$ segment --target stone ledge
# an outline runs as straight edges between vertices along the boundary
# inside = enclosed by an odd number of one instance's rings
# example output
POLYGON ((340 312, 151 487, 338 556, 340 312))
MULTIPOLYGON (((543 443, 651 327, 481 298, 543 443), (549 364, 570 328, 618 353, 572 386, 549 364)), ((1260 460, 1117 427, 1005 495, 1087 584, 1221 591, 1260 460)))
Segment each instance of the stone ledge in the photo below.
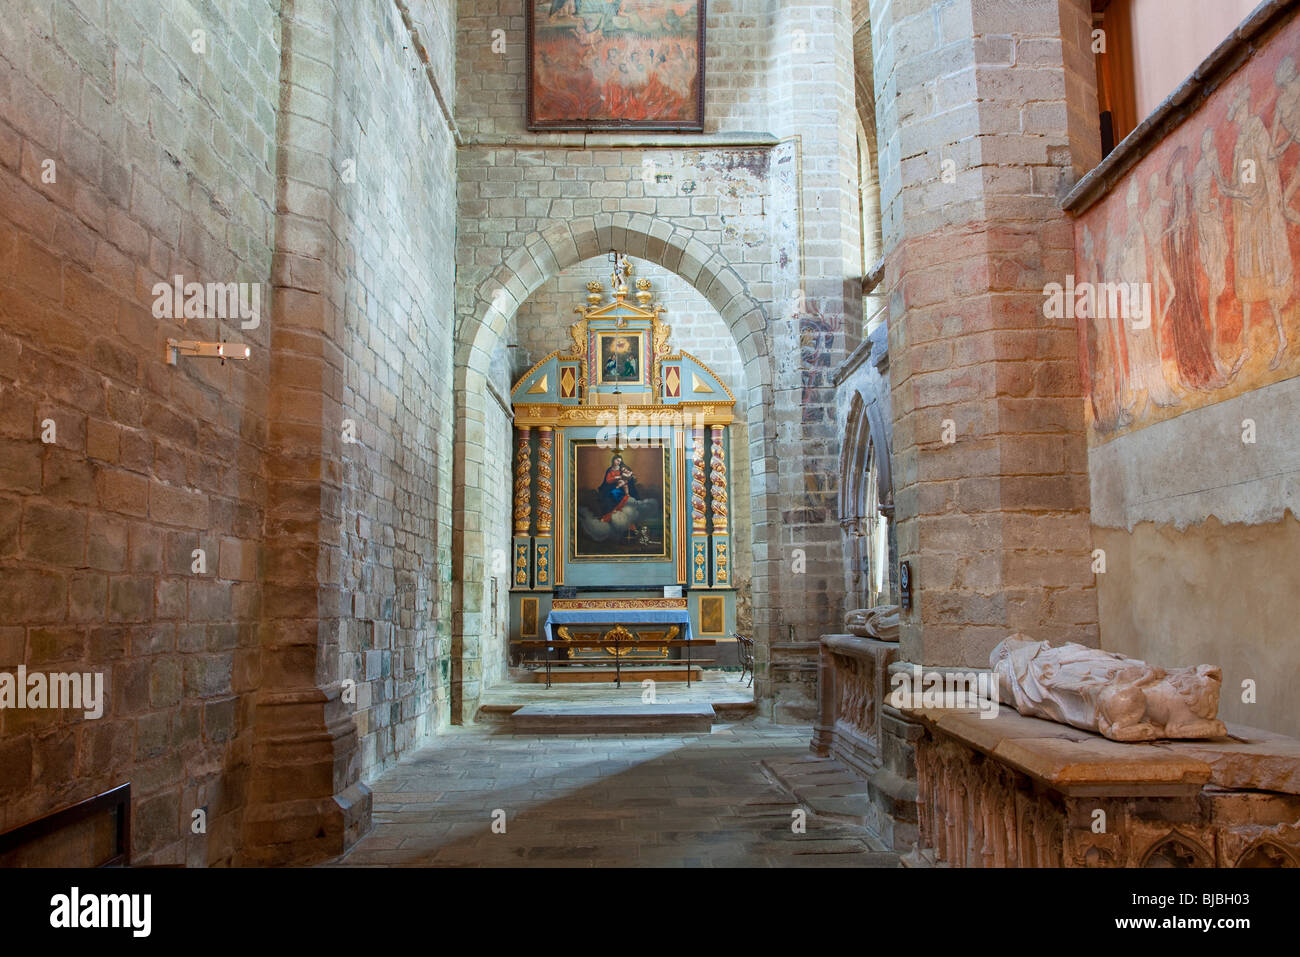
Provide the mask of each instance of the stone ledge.
POLYGON ((1202 741, 1165 741, 1158 744, 1164 749, 1208 764, 1211 770, 1210 783, 1226 789, 1277 792, 1300 796, 1300 740, 1249 726, 1227 724, 1229 737, 1202 741))
POLYGON ((1046 720, 1022 716, 1004 705, 996 718, 982 718, 979 710, 900 709, 902 713, 919 721, 928 727, 996 760, 1059 793, 1070 796, 1097 795, 1120 796, 1194 796, 1211 778, 1211 768, 1206 762, 1169 752, 1152 744, 1125 744, 1046 720))
POLYGON ((688 149, 774 148, 780 144, 780 139, 773 134, 761 132, 748 132, 701 134, 667 134, 655 131, 635 131, 590 133, 579 131, 552 131, 550 132, 470 135, 457 145, 463 148, 535 150, 556 149, 688 149))
POLYGON ((979 710, 899 709, 902 714, 997 760, 1056 791, 1069 796, 1101 795, 1192 796, 1207 784, 1226 789, 1300 794, 1300 740, 1241 725, 1229 725, 1229 737, 1203 740, 1167 740, 1137 743, 1114 742, 1100 735, 1047 720, 1022 715, 1004 705, 995 719, 983 718, 979 710))
POLYGON ((870 657, 893 650, 897 650, 899 646, 898 642, 891 642, 848 634, 831 634, 823 636, 822 643, 835 654, 861 659, 870 657))

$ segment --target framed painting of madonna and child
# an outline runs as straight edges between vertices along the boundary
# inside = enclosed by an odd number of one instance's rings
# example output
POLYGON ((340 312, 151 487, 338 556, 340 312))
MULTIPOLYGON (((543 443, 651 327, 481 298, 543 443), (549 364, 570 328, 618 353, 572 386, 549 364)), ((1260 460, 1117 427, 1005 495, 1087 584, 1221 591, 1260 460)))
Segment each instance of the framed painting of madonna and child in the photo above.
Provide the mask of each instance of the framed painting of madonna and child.
POLYGON ((668 560, 670 553, 668 449, 662 446, 622 449, 612 449, 594 440, 575 440, 571 442, 572 462, 569 471, 571 490, 570 561, 668 560))

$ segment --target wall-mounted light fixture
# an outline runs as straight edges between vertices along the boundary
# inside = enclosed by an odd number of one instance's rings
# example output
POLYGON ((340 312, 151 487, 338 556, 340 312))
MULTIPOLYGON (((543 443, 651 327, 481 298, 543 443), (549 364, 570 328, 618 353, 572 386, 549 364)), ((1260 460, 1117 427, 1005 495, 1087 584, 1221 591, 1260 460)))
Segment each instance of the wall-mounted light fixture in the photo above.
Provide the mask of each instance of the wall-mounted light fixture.
POLYGON ((182 355, 191 357, 212 358, 220 358, 223 364, 226 359, 239 360, 248 360, 251 356, 251 350, 249 346, 236 343, 216 342, 207 342, 192 340, 179 340, 167 338, 165 349, 165 358, 168 365, 176 365, 178 357, 182 355))

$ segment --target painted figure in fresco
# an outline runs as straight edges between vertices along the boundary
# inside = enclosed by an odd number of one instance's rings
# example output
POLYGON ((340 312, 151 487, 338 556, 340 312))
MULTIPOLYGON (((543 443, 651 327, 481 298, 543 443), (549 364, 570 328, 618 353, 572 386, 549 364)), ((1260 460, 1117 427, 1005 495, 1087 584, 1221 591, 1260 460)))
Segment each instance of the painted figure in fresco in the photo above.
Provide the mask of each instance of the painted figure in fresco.
MULTIPOLYGON (((1280 63, 1275 73, 1275 78, 1279 92, 1274 111, 1271 141, 1278 144, 1271 157, 1278 160, 1293 144, 1300 144, 1300 83, 1294 58, 1288 55, 1280 63), (1278 134, 1283 134, 1280 142, 1278 134)), ((1300 165, 1293 170, 1283 195, 1283 214, 1289 222, 1300 224, 1300 213, 1293 204, 1293 196, 1300 187, 1300 165)))
MULTIPOLYGON (((1216 189, 1223 179, 1213 128, 1207 128, 1202 135, 1201 154, 1192 175, 1192 190, 1197 240, 1201 263, 1209 278, 1208 311, 1209 315, 1210 341, 1216 367, 1222 369, 1219 353, 1218 304, 1227 287, 1226 268, 1230 251, 1223 212, 1216 189)), ((1225 381, 1233 377, 1226 369, 1223 373, 1225 381)))
POLYGON ((1211 330, 1206 324, 1197 290, 1198 243, 1191 213, 1192 200, 1185 167, 1188 150, 1184 145, 1176 151, 1166 175, 1172 191, 1167 225, 1162 238, 1164 260, 1171 278, 1170 298, 1166 305, 1164 327, 1171 342, 1179 381, 1187 388, 1204 390, 1220 388, 1227 379, 1217 357, 1211 330))
MULTIPOLYGON (((1150 403, 1163 407, 1174 405, 1179 401, 1165 378, 1156 336, 1157 296, 1153 293, 1150 298, 1150 316, 1124 318, 1122 322, 1128 354, 1129 384, 1126 411, 1134 419, 1138 418, 1150 403)), ((1148 284, 1148 246, 1139 204, 1139 188, 1137 179, 1133 177, 1126 195, 1126 205, 1128 226, 1120 254, 1118 279, 1124 283, 1148 284)), ((1163 218, 1159 197, 1152 195, 1149 200, 1150 206, 1163 218)))
MULTIPOLYGON (((1091 401, 1095 426, 1099 431, 1110 432, 1120 426, 1121 410, 1121 384, 1122 368, 1117 348, 1116 326, 1118 321, 1113 317, 1098 318, 1095 314, 1087 320, 1091 328, 1087 338, 1091 401)), ((1096 259, 1095 240, 1091 229, 1085 225, 1083 232, 1083 250, 1087 281, 1097 282, 1102 273, 1096 259)))
POLYGON ((1282 203, 1283 193, 1277 164, 1271 159, 1273 153, 1270 136, 1261 119, 1249 110, 1249 88, 1242 86, 1228 107, 1227 119, 1235 124, 1238 132, 1233 156, 1232 185, 1220 181, 1220 191, 1233 201, 1235 242, 1234 257, 1236 294, 1242 305, 1241 351, 1230 370, 1234 373, 1240 369, 1250 355, 1250 324, 1252 305, 1267 301, 1276 327, 1277 348, 1268 368, 1279 368, 1286 350, 1287 341, 1281 311, 1291 294, 1292 268, 1282 203))
MULTIPOLYGON (((1124 318, 1110 315, 1103 323, 1110 329, 1109 343, 1114 361, 1115 393, 1118 406, 1117 427, 1121 428, 1129 426, 1133 419, 1132 410, 1136 405, 1134 388, 1131 381, 1127 340, 1124 333, 1124 318)), ((1103 270, 1099 277, 1104 280, 1112 280, 1121 275, 1121 262, 1124 251, 1123 243, 1115 237, 1119 230, 1111 224, 1107 231, 1108 239, 1104 244, 1103 270)))
POLYGON ((626 467, 622 456, 614 455, 605 473, 603 482, 597 489, 602 512, 601 521, 609 522, 613 514, 638 497, 635 474, 626 467))
POLYGON ((1141 214, 1143 236, 1147 246, 1150 263, 1149 277, 1152 286, 1149 321, 1156 355, 1159 359, 1162 378, 1172 393, 1177 393, 1178 374, 1174 360, 1166 355, 1164 344, 1168 338, 1168 314, 1177 291, 1170 263, 1166 254, 1165 240, 1168 230, 1168 213, 1173 201, 1164 198, 1160 172, 1154 170, 1148 178, 1148 201, 1141 214))

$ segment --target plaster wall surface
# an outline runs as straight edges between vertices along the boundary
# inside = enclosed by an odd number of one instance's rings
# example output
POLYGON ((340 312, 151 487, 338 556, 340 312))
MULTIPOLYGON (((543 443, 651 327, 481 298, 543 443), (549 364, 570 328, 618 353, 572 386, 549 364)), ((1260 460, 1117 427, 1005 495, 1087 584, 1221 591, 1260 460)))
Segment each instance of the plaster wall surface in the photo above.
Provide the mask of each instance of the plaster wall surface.
POLYGON ((1249 192, 1234 190, 1214 169, 1238 167, 1255 154, 1260 137, 1294 128, 1295 83, 1285 83, 1300 28, 1294 12, 1254 43, 1235 71, 1220 79, 1199 107, 1148 149, 1076 222, 1076 274, 1080 282, 1155 278, 1160 297, 1146 333, 1120 318, 1079 319, 1081 373, 1088 387, 1089 473, 1093 540, 1106 568, 1096 575, 1102 646, 1168 667, 1205 663, 1220 665, 1225 673, 1220 713, 1227 719, 1294 735, 1299 727, 1289 695, 1300 673, 1295 623, 1300 616, 1300 592, 1293 586, 1300 490, 1298 317, 1293 295, 1300 229, 1287 213, 1287 192, 1300 178, 1300 143, 1282 137, 1259 177, 1239 176, 1249 192), (1254 703, 1241 700, 1246 680, 1256 683, 1254 703))

